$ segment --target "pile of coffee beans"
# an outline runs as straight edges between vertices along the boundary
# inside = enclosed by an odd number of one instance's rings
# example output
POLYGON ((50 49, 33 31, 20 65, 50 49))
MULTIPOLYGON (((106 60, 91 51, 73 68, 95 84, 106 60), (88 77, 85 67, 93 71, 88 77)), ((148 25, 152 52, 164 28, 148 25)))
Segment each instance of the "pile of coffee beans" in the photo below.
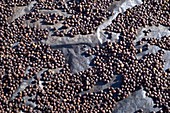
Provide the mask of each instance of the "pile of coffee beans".
MULTIPOLYGON (((19 6, 28 6, 33 0, 2 0, 0 3, 0 84, 0 112, 3 113, 34 112, 39 113, 43 112, 48 113, 53 113, 57 112, 61 113, 72 112, 87 112, 112 113, 116 107, 118 102, 126 98, 134 92, 142 88, 146 91, 146 96, 151 97, 156 105, 152 107, 157 107, 162 108, 156 113, 166 113, 170 112, 169 93, 169 84, 170 68, 165 70, 164 69, 165 60, 163 58, 165 50, 170 51, 170 36, 164 36, 160 39, 152 38, 143 38, 134 44, 138 30, 143 27, 156 25, 157 26, 161 25, 170 27, 169 14, 170 7, 169 0, 143 0, 143 3, 125 11, 124 13, 118 15, 105 30, 106 33, 116 32, 121 34, 118 41, 106 41, 101 45, 97 45, 84 52, 85 57, 94 56, 94 59, 91 61, 92 67, 83 71, 76 73, 71 73, 69 64, 61 51, 57 49, 53 49, 50 45, 44 43, 49 37, 51 29, 37 27, 26 24, 27 19, 32 21, 30 22, 35 22, 42 18, 44 25, 55 25, 62 22, 63 26, 59 30, 55 28, 55 32, 56 38, 65 36, 72 37, 76 35, 81 35, 94 34, 99 26, 107 19, 114 14, 110 11, 108 11, 114 1, 112 0, 71 0, 67 1, 59 0, 37 0, 30 12, 27 13, 11 22, 10 19, 15 13, 14 8, 19 6), (115 79, 116 75, 122 75, 120 87, 116 87, 112 84, 102 89, 95 89, 98 84, 106 84, 115 79), (149 49, 149 45, 155 45, 161 48, 156 54, 148 53, 138 60, 137 55, 149 49), (64 16, 57 13, 43 13, 43 10, 59 10, 72 16, 64 16), (137 44, 141 46, 141 48, 136 48, 137 44)), ((146 111, 142 108, 134 112, 138 113, 142 113, 146 111)), ((150 31, 143 32, 147 35, 147 32, 152 32, 150 31)))
POLYGON ((60 32, 67 36, 73 37, 75 35, 82 34, 80 35, 85 35, 90 34, 95 32, 100 24, 101 24, 113 14, 111 12, 107 10, 109 6, 114 1, 107 1, 103 2, 102 0, 98 0, 93 2, 91 1, 82 1, 78 4, 75 2, 68 2, 68 7, 69 12, 73 13, 73 15, 68 17, 63 23, 64 23, 64 26, 67 25, 71 27, 71 29, 67 32, 63 32, 63 30, 61 31, 57 31, 57 35, 61 36, 60 33, 60 32))
POLYGON ((0 3, 5 4, 6 4, 13 7, 16 6, 24 6, 28 5, 33 1, 35 0, 1 0, 0 3))
POLYGON ((148 39, 144 38, 141 40, 146 41, 150 44, 153 45, 155 45, 166 50, 170 50, 170 36, 165 36, 161 37, 161 39, 155 38, 150 38, 148 39))
POLYGON ((170 26, 169 16, 169 12, 170 8, 169 9, 170 3, 169 5, 169 0, 165 1, 159 0, 158 1, 152 0, 143 0, 143 4, 130 8, 132 9, 128 9, 122 14, 123 13, 118 14, 118 16, 113 20, 111 25, 106 28, 106 32, 113 32, 120 33, 125 36, 129 38, 129 40, 134 40, 137 33, 137 30, 140 28, 148 26, 153 26, 153 25, 157 26, 159 25, 170 26))

